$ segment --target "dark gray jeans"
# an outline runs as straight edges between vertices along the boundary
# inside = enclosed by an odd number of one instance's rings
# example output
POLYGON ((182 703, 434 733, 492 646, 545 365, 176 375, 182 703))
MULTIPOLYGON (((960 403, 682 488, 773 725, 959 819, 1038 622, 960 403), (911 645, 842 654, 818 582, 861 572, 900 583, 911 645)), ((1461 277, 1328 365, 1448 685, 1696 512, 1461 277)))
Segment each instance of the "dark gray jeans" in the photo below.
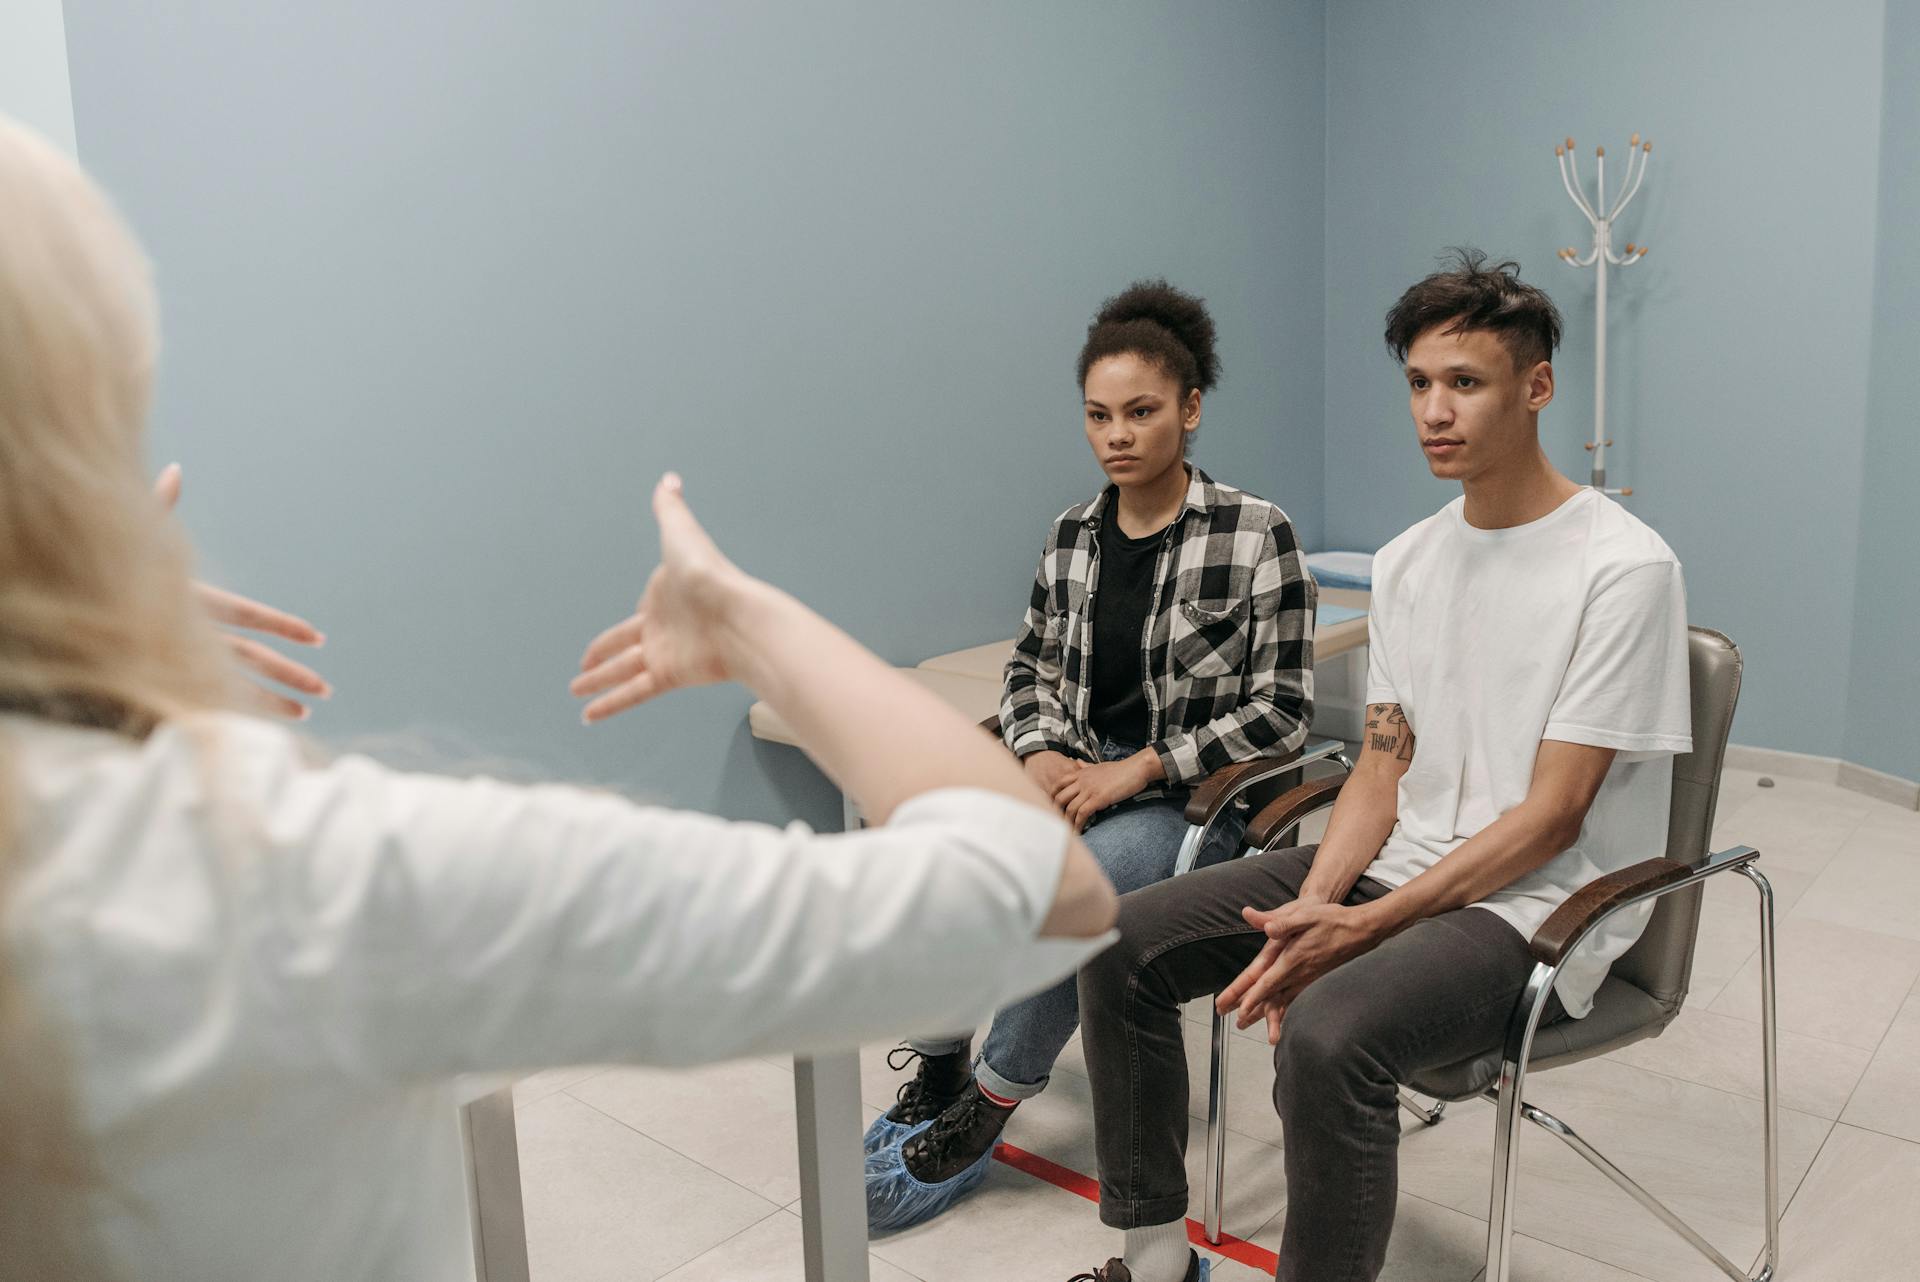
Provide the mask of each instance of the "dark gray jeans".
MULTIPOLYGON (((1289 1007, 1275 1055, 1274 1103, 1283 1124, 1288 1203, 1277 1277, 1286 1282, 1371 1282, 1382 1267, 1397 1200, 1398 1084, 1419 1070, 1459 1062, 1498 1044, 1534 964, 1522 935, 1493 913, 1469 907, 1423 920, 1312 983, 1289 1007)), ((1120 1229, 1179 1221, 1187 1212, 1188 1073, 1182 1042, 1182 1004, 1231 983, 1266 940, 1240 917, 1243 906, 1275 907, 1296 898, 1314 854, 1312 847, 1262 853, 1183 876, 1121 897, 1119 941, 1081 971, 1079 1005, 1094 1102, 1102 1221, 1120 1229)), ((1365 903, 1387 893, 1386 886, 1363 877, 1345 902, 1365 903)), ((1559 1017, 1557 998, 1544 1017, 1559 1017)))

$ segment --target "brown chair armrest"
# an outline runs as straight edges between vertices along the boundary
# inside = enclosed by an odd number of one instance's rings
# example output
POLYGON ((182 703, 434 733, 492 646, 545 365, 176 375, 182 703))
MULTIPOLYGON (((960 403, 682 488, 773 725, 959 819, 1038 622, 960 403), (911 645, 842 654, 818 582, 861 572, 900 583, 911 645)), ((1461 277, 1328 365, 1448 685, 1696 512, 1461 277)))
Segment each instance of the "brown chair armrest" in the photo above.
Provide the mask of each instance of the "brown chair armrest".
POLYGON ((1190 825, 1209 825, 1230 800, 1242 792, 1272 778, 1297 771, 1299 752, 1295 751, 1282 756, 1256 759, 1232 764, 1211 773, 1193 788, 1184 812, 1186 821, 1190 825))
POLYGON ((1611 909, 1626 901, 1690 877, 1695 871, 1676 861, 1663 857, 1655 857, 1596 879, 1583 887, 1566 901, 1541 925, 1530 941, 1530 949, 1537 962, 1558 966, 1589 926, 1611 909))
POLYGON ((1246 846, 1253 850, 1264 850, 1283 833, 1308 815, 1333 801, 1350 776, 1344 772, 1310 781, 1291 790, 1260 810, 1249 824, 1246 831, 1246 846))

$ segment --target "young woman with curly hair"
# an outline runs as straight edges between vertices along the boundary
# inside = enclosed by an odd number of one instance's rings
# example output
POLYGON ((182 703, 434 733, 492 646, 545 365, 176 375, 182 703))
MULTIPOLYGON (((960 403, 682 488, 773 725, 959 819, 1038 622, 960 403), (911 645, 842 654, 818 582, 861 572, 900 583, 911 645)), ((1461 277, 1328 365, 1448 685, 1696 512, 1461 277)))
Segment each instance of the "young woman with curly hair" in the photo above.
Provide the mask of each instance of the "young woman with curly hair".
MULTIPOLYGON (((1139 889, 1170 877, 1187 827, 1182 811, 1192 784, 1221 766, 1298 749, 1310 724, 1315 590, 1288 519, 1276 505, 1213 479, 1186 458, 1220 370, 1213 322, 1202 300, 1162 281, 1143 281, 1105 302, 1090 327, 1077 363, 1085 438, 1108 483, 1091 500, 1068 509, 1052 522, 1006 678, 1000 719, 1004 742, 1077 830, 1119 892, 1139 889)), ((867 1134, 869 1223, 876 1229, 903 1228, 938 1214, 979 1183, 1003 1127, 1019 1102, 1038 1094, 1079 1020, 1075 983, 1070 978, 998 1012, 977 1059, 967 1037, 913 1040, 896 1055, 919 1056, 917 1072, 867 1134)), ((1210 833, 1199 862, 1216 860, 1240 841, 1245 821, 1228 819, 1210 833)))

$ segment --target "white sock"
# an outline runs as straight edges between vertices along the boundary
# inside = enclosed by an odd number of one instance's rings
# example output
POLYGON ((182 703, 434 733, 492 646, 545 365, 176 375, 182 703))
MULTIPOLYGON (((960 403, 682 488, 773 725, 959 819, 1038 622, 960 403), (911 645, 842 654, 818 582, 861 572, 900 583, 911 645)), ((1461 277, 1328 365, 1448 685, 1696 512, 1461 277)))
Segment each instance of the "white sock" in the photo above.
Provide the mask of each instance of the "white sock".
POLYGON ((1159 1225, 1124 1230, 1123 1259, 1135 1282, 1183 1282, 1187 1273, 1190 1251, 1185 1221, 1183 1219, 1159 1225))

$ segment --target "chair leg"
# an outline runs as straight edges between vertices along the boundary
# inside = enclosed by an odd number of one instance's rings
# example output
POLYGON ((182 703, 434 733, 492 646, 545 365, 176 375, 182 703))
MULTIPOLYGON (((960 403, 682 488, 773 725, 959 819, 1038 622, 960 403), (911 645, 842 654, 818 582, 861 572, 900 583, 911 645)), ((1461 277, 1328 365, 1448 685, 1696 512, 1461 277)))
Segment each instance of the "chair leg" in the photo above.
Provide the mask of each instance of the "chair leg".
POLYGON ((1779 1268, 1778 1085, 1775 966, 1774 901, 1769 881, 1750 862, 1739 869, 1754 884, 1758 893, 1761 972, 1765 1188, 1767 1228, 1765 1267, 1759 1277, 1770 1278, 1779 1268))
POLYGON ((1430 1109, 1419 1105, 1409 1093, 1403 1089, 1398 1093, 1398 1101, 1401 1106, 1427 1126, 1436 1125, 1442 1120, 1448 1101, 1437 1099, 1430 1109))
POLYGON ((1755 1282, 1700 1234, 1560 1119, 1532 1105, 1522 1103, 1522 1117, 1558 1138, 1691 1245, 1730 1278, 1740 1282, 1755 1282))
POLYGON ((1490 1197, 1485 1282, 1509 1282, 1512 1221, 1516 1188, 1524 1065, 1507 1059, 1502 1066, 1495 1099, 1496 1125, 1493 1152, 1492 1187, 1490 1197))
MULTIPOLYGON (((1703 871, 1709 873, 1734 865, 1755 885, 1759 896, 1759 931, 1761 939, 1764 1147, 1767 1238, 1765 1258, 1757 1273, 1745 1273, 1670 1210, 1557 1118, 1525 1103, 1522 1094, 1533 1039, 1559 967, 1538 963, 1508 1029, 1498 1084, 1486 1093, 1496 1106, 1496 1122, 1486 1264, 1482 1274, 1486 1282, 1509 1282, 1518 1158, 1519 1121, 1531 1121, 1555 1135, 1678 1234, 1735 1282, 1773 1282, 1779 1265, 1778 1092, 1775 922, 1771 884, 1750 862, 1758 852, 1739 847, 1703 871)), ((1653 893, 1679 889, 1692 882, 1679 882, 1653 893)))
POLYGON ((1555 1135, 1668 1226, 1735 1282, 1768 1282, 1776 1276, 1779 1256, 1778 1123, 1774 921, 1771 889, 1764 876, 1747 864, 1739 869, 1753 881, 1759 893, 1762 976, 1762 1030, 1767 1247, 1764 1265, 1752 1275, 1738 1268, 1701 1235, 1560 1120, 1524 1102, 1522 1092, 1533 1035, 1554 971, 1543 965, 1538 967, 1520 1006, 1528 1022, 1511 1026, 1497 1087, 1487 1093, 1497 1107, 1485 1282, 1509 1282, 1513 1217, 1518 1171, 1518 1123, 1525 1119, 1555 1135))
POLYGON ((1221 1235, 1221 1215, 1224 1198, 1224 1164, 1226 1131, 1224 1116, 1229 1059, 1230 1017, 1215 1013, 1212 1024, 1211 1063, 1207 1125, 1207 1150, 1203 1196, 1205 1236, 1210 1243, 1219 1243, 1221 1235))
POLYGON ((1201 825, 1189 825, 1176 858, 1173 875, 1178 876, 1191 871, 1195 866, 1207 832, 1206 826, 1201 825))

